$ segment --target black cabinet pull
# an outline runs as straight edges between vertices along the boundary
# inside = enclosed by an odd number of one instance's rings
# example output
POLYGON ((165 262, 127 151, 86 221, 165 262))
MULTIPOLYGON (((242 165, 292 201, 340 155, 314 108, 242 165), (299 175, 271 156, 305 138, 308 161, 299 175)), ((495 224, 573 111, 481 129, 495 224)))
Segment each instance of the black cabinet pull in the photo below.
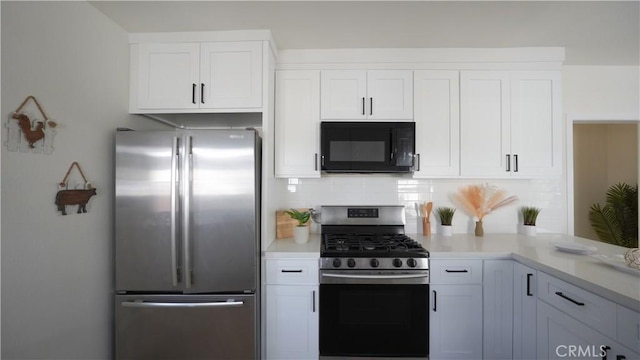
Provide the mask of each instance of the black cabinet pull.
POLYGON ((604 350, 604 354, 601 356, 602 360, 607 360, 608 350, 612 349, 611 348, 610 346, 602 346, 601 349, 604 350))
POLYGON ((563 298, 564 299, 569 301, 579 306, 583 306, 586 305, 582 302, 579 302, 565 295, 561 292, 555 292, 555 294, 563 298))
POLYGON ((315 301, 316 295, 315 296, 316 292, 316 291, 314 291, 316 290, 312 291, 312 312, 316 313, 316 299, 315 301))
POLYGON ((616 360, 625 360, 626 358, 626 356, 622 355, 617 355, 616 358, 616 360))
POLYGON ((206 103, 205 102, 204 99, 204 87, 205 87, 204 83, 201 83, 201 92, 200 96, 201 100, 200 98, 202 104, 206 103))
POLYGON ((363 97, 362 100, 362 115, 365 115, 365 97, 363 97))
POLYGON ((318 155, 316 152, 314 155, 314 168, 316 172, 318 169, 318 155))
POLYGON ((516 154, 512 155, 514 156, 514 172, 518 172, 518 155, 516 154))
POLYGON ((194 82, 192 85, 192 103, 195 104, 196 104, 195 94, 196 90, 196 86, 197 86, 194 82))
POLYGON ((531 279, 533 275, 534 274, 528 273, 527 276, 527 291, 526 295, 529 296, 533 296, 533 294, 531 292, 531 279))
POLYGON ((511 159, 510 154, 507 154, 506 157, 506 171, 509 172, 511 171, 511 163, 510 165, 511 159))
POLYGON ((468 270, 465 269, 461 270, 453 270, 445 269, 445 272, 450 273, 468 273, 468 270))
POLYGON ((433 291, 433 300, 434 298, 433 311, 436 312, 437 310, 437 292, 435 290, 431 290, 433 291))
POLYGON ((302 273, 303 270, 301 269, 294 270, 290 270, 282 269, 281 272, 284 273, 302 273))
POLYGON ((372 115, 373 109, 372 110, 373 106, 373 99, 374 98, 370 97, 370 114, 368 115, 372 115))

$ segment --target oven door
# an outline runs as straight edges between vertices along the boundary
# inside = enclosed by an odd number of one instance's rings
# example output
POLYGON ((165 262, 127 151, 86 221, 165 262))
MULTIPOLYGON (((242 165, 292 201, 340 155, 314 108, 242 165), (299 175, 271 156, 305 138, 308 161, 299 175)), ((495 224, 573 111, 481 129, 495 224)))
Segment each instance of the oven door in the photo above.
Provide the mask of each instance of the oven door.
POLYGON ((320 354, 322 358, 357 356, 372 357, 397 357, 428 358, 429 348, 429 295, 428 270, 425 275, 415 274, 400 274, 385 276, 381 272, 366 274, 362 274, 358 271, 350 271, 358 273, 356 278, 350 277, 346 271, 341 273, 335 272, 329 273, 321 271, 320 298, 320 354))

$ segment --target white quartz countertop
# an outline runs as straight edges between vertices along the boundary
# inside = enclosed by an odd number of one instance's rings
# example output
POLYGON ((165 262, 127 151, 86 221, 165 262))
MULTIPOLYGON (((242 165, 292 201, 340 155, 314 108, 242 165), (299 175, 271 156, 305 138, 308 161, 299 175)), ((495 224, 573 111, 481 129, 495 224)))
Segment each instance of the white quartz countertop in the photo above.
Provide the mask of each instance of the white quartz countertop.
MULTIPOLYGON (((624 254, 625 248, 577 237, 557 234, 542 234, 532 237, 515 234, 486 234, 482 237, 466 234, 457 234, 450 237, 445 237, 437 234, 427 237, 420 234, 407 234, 425 247, 430 253, 431 259, 513 259, 523 264, 544 272, 592 292, 624 306, 640 311, 640 276, 621 271, 590 256, 560 251, 553 246, 551 242, 566 241, 597 247, 595 254, 611 256, 624 254)), ((312 233, 307 244, 297 244, 291 239, 275 240, 265 253, 265 258, 319 258, 320 236, 312 233)))

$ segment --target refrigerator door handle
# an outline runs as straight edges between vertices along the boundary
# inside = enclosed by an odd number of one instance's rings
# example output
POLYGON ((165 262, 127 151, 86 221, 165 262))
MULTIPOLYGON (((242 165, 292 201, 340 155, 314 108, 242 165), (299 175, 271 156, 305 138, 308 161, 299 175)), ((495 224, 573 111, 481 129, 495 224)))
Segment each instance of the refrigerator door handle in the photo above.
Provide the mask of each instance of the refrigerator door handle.
POLYGON ((180 302, 148 302, 142 301, 136 300, 138 301, 126 301, 121 303, 121 307, 136 308, 198 308, 221 307, 238 307, 244 305, 244 301, 237 301, 233 300, 217 302, 186 302, 188 303, 180 302))
POLYGON ((185 168, 184 166, 185 175, 183 193, 183 232, 182 230, 183 238, 184 268, 185 286, 186 289, 191 288, 192 282, 192 277, 190 243, 190 226, 190 207, 193 163, 192 154, 192 136, 185 136, 185 168))
POLYGON ((177 193, 176 189, 177 183, 177 165, 179 153, 179 145, 178 138, 174 136, 173 140, 172 149, 173 153, 171 159, 171 211, 170 215, 171 219, 170 221, 171 243, 171 248, 172 284, 174 287, 178 285, 178 272, 177 245, 177 193))

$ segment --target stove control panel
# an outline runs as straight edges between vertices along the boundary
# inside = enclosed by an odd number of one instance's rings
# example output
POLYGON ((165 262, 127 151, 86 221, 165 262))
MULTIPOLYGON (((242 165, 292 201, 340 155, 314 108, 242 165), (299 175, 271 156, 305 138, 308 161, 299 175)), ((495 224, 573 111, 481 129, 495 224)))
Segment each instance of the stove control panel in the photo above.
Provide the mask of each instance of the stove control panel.
POLYGON ((378 209, 376 208, 348 208, 347 211, 347 217, 350 218, 378 218, 379 216, 378 209))
POLYGON ((372 269, 383 270, 399 270, 403 269, 408 270, 420 270, 429 269, 428 258, 369 258, 364 257, 360 258, 321 258, 320 268, 325 270, 330 269, 339 269, 362 270, 372 269))

